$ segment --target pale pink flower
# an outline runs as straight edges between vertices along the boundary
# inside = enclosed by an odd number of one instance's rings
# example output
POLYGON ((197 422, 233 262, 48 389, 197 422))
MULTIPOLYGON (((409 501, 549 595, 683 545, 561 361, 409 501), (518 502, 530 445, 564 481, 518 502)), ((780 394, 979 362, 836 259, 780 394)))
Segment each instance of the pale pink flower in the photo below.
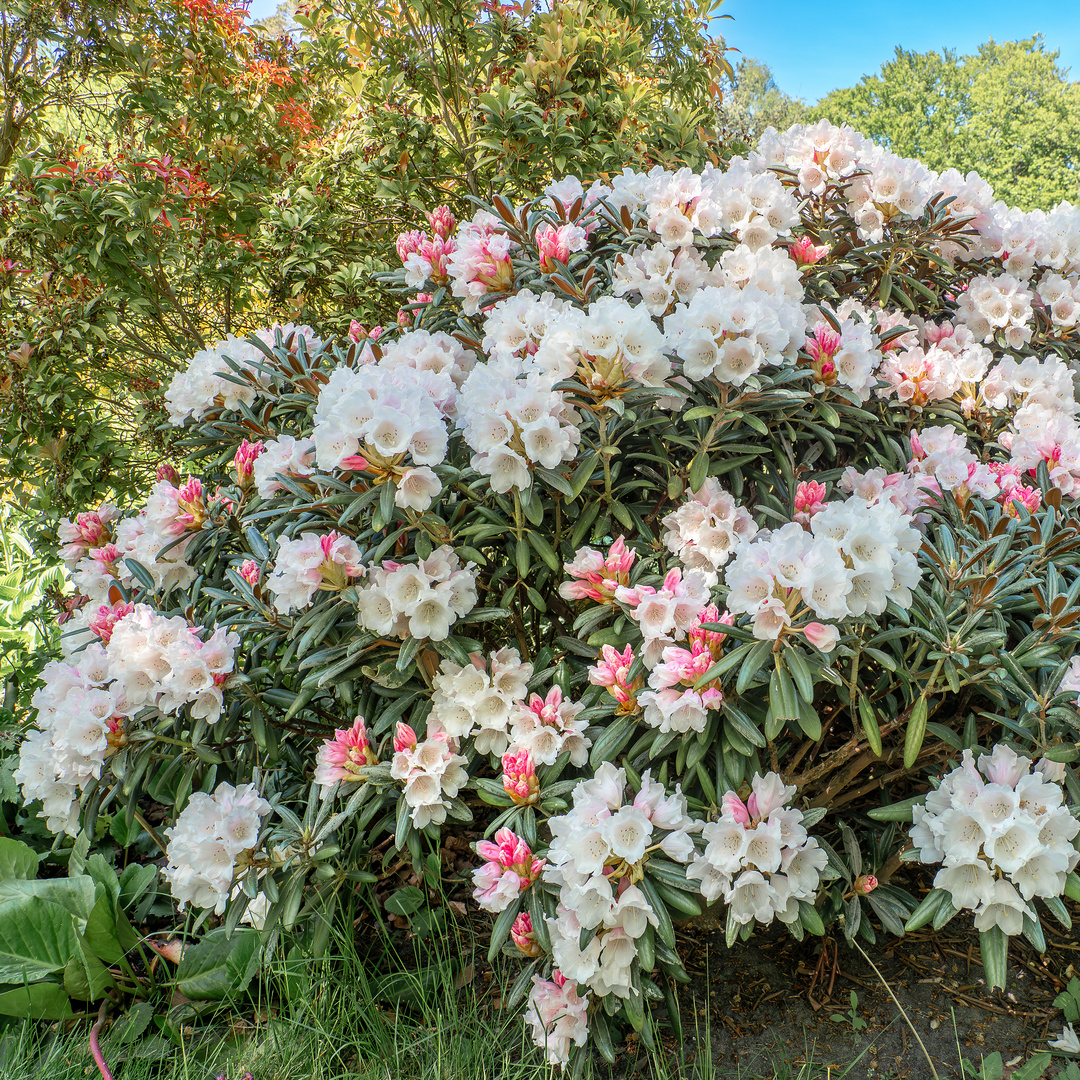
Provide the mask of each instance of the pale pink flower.
POLYGON ((722 798, 723 813, 730 816, 735 822, 746 828, 751 827, 751 815, 746 805, 740 797, 733 791, 728 791, 722 798))
POLYGON ((838 642, 839 638, 839 632, 836 626, 824 624, 817 622, 811 622, 804 627, 803 631, 809 643, 813 645, 823 652, 831 652, 838 642))

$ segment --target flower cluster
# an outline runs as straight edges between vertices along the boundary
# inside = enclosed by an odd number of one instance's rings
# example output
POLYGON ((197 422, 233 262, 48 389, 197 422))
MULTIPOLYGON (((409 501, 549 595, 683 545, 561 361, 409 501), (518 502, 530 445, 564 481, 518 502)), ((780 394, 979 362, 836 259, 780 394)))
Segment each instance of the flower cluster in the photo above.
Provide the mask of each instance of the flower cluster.
POLYGON ((672 795, 646 771, 631 803, 625 805, 626 772, 604 762, 591 779, 578 783, 573 791, 573 807, 567 814, 549 820, 552 836, 543 877, 561 888, 556 920, 547 919, 555 964, 568 979, 583 984, 600 996, 612 994, 625 998, 632 995, 631 968, 637 957, 637 939, 658 919, 639 884, 650 853, 659 850, 670 860, 685 864, 695 851, 692 834, 702 827, 687 814, 686 800, 678 786, 672 795), (582 948, 582 930, 596 930, 595 934, 582 948))
POLYGON ((820 618, 834 620, 867 614, 881 614, 890 598, 905 608, 911 604, 911 590, 918 585, 921 574, 915 556, 922 541, 910 518, 889 501, 870 504, 856 496, 842 502, 830 503, 811 517, 809 532, 798 521, 759 535, 740 550, 726 571, 729 611, 752 615, 754 636, 773 640, 792 627, 803 605, 820 618))
POLYGON ((366 568, 366 586, 357 590, 358 617, 361 625, 371 632, 385 636, 424 638, 434 641, 444 640, 457 619, 469 613, 477 602, 475 564, 463 565, 451 547, 444 545, 416 564, 403 564, 391 561, 366 568))
POLYGON ((90 645, 80 657, 78 665, 52 660, 41 672, 42 685, 35 693, 31 702, 37 713, 37 730, 31 731, 21 745, 13 779, 22 786, 24 802, 42 800, 41 816, 52 833, 78 834, 78 791, 100 775, 107 755, 118 746, 124 735, 125 704, 110 684, 108 658, 102 645, 90 645))
POLYGON ((723 694, 718 679, 698 686, 700 680, 720 657, 725 637, 724 632, 701 629, 701 624, 733 623, 733 617, 726 611, 722 617, 714 605, 709 605, 700 612, 697 626, 689 630, 689 649, 671 645, 663 649, 660 663, 653 667, 649 677, 649 690, 638 694, 638 700, 644 707, 644 721, 664 732, 704 731, 710 710, 719 710, 723 703, 723 694))
POLYGON ((500 913, 538 878, 545 865, 545 859, 535 859, 527 843, 507 827, 495 832, 494 843, 482 840, 476 844, 476 853, 486 860, 484 864, 473 871, 473 897, 481 908, 492 913, 500 913))
POLYGON ((644 638, 642 658, 648 667, 656 663, 664 647, 684 638, 698 623, 698 616, 709 601, 709 588, 706 574, 700 570, 690 570, 684 574, 680 568, 673 568, 664 578, 659 588, 641 584, 634 587, 620 586, 616 591, 616 599, 631 609, 631 615, 640 627, 644 638))
POLYGON ((636 558, 635 550, 627 547, 623 536, 619 536, 612 544, 606 556, 601 552, 587 547, 576 550, 574 561, 564 564, 564 569, 572 580, 561 583, 559 589, 560 595, 566 599, 587 599, 599 603, 613 603, 617 590, 628 584, 630 570, 636 558))
POLYGON ((419 830, 432 823, 441 824, 446 820, 447 806, 446 799, 456 797, 460 788, 469 779, 465 767, 467 759, 456 752, 457 742, 443 732, 430 732, 423 741, 418 740, 416 733, 406 723, 398 723, 393 743, 394 753, 390 772, 392 777, 403 784, 405 802, 410 808, 412 823, 419 830))
POLYGON ((911 837, 923 863, 943 862, 933 885, 948 892, 956 909, 974 909, 976 928, 981 932, 998 925, 1008 936, 1021 933, 1025 917, 1032 918, 1029 902, 1035 897, 1058 897, 1064 892, 1066 875, 1076 867, 1080 854, 1073 843, 1080 825, 1064 804, 1062 784, 1065 768, 1043 759, 1032 768, 1032 761, 999 743, 990 754, 981 754, 977 761, 970 750, 963 751, 962 764, 951 771, 914 811, 911 837))
POLYGON ((334 738, 325 740, 317 752, 314 781, 321 786, 323 797, 339 782, 351 783, 363 780, 362 770, 366 767, 377 764, 378 759, 369 739, 365 718, 357 716, 352 726, 346 729, 336 729, 334 738))
POLYGON ((1007 346, 1011 348, 1020 348, 1031 340, 1032 300, 1034 295, 1015 277, 1008 273, 993 277, 981 276, 972 280, 958 300, 957 320, 967 326, 978 340, 991 342, 997 333, 1001 333, 1007 346))
POLYGON ((516 245, 500 228, 501 222, 490 212, 479 210, 471 221, 460 225, 455 237, 455 248, 445 265, 452 282, 453 295, 463 300, 462 309, 468 316, 479 312, 481 299, 490 293, 509 291, 514 279, 514 271, 510 252, 516 245))
POLYGON ((73 569, 80 560, 90 554, 92 550, 103 547, 112 540, 111 524, 118 518, 120 512, 115 505, 104 503, 97 510, 77 514, 74 521, 67 518, 61 518, 58 528, 59 538, 62 544, 59 555, 68 565, 68 569, 73 569))
POLYGON ((588 993, 582 998, 578 993, 577 986, 556 969, 550 982, 537 975, 532 976, 533 987, 530 993, 524 1019, 531 1026, 535 1045, 544 1050, 548 1063, 562 1065, 568 1061, 571 1045, 584 1046, 588 1038, 588 993))
POLYGON ((398 486, 396 505, 424 510, 442 487, 431 466, 443 463, 449 442, 441 403, 452 402, 457 390, 449 371, 419 370, 404 364, 385 369, 380 362, 356 368, 337 367, 320 392, 314 416, 313 437, 318 465, 323 471, 343 468, 369 474, 380 482, 393 481, 398 486))
POLYGON ((445 283, 448 276, 448 261, 456 246, 452 236, 457 221, 447 206, 441 206, 427 215, 431 236, 417 231, 403 233, 397 239, 396 248, 404 266, 406 284, 421 290, 430 281, 437 285, 445 283))
POLYGON ((716 478, 706 478, 703 484, 675 511, 663 517, 664 542, 686 568, 703 571, 708 584, 713 587, 718 581, 718 571, 729 559, 739 544, 752 540, 758 530, 750 514, 722 489, 716 478))
POLYGON ((513 752, 527 751, 532 761, 551 766, 562 752, 569 753, 571 763, 580 767, 586 763, 591 742, 584 734, 588 723, 579 717, 585 705, 564 698, 559 687, 554 685, 544 697, 533 693, 527 703, 517 703, 511 715, 510 745, 513 752))
POLYGON ((779 366, 787 356, 794 356, 805 338, 805 314, 801 305, 782 295, 771 295, 752 285, 742 289, 731 285, 701 288, 688 303, 676 305, 675 311, 664 319, 664 330, 669 346, 683 362, 683 374, 695 382, 711 377, 720 382, 738 386, 766 365, 779 366))
POLYGON ((745 924, 754 919, 766 925, 775 917, 788 924, 799 918, 799 901, 813 902, 828 856, 802 824, 803 812, 788 805, 797 788, 786 785, 776 773, 755 774, 751 782, 752 792, 745 802, 733 791, 726 792, 722 800, 722 813, 717 821, 705 824, 701 834, 706 843, 704 854, 695 854, 686 876, 700 882, 702 895, 711 903, 722 896, 735 923, 745 924))
POLYGON ((313 474, 314 468, 315 446, 314 440, 310 438, 298 439, 283 433, 275 439, 264 443, 261 454, 255 459, 252 468, 252 478, 260 498, 268 499, 278 492, 286 490, 285 485, 277 477, 283 476, 301 480, 313 474))
POLYGON ((236 786, 223 782, 210 794, 194 792, 173 828, 164 831, 169 840, 167 852, 168 863, 163 872, 181 909, 189 903, 202 908, 213 908, 218 916, 223 912, 229 897, 236 865, 257 846, 262 819, 272 811, 271 803, 260 797, 254 785, 247 784, 236 786))
MULTIPOLYGON (((187 419, 199 420, 213 408, 235 409, 242 404, 250 406, 255 400, 258 387, 264 378, 262 369, 268 359, 260 348, 248 340, 231 335, 209 348, 195 352, 186 370, 175 375, 166 391, 165 400, 173 426, 182 426, 187 419)), ((291 339, 295 348, 296 338, 303 337, 310 353, 321 348, 323 343, 310 327, 285 324, 272 327, 255 335, 268 348, 274 348, 278 334, 287 341, 291 339)))
POLYGON ((672 365, 665 353, 665 338, 643 305, 633 306, 624 300, 609 295, 593 302, 585 312, 573 309, 564 313, 555 326, 550 328, 539 343, 533 359, 534 365, 546 374, 559 379, 577 378, 596 397, 602 400, 626 388, 626 383, 663 388, 672 371, 672 365))
POLYGON ((526 697, 528 682, 533 673, 533 665, 522 661, 517 648, 504 647, 491 655, 487 662, 481 653, 470 655, 470 665, 461 666, 448 659, 442 660, 439 672, 432 681, 432 709, 428 719, 428 731, 441 731, 454 738, 471 737, 478 753, 503 755, 509 744, 508 726, 514 714, 516 704, 526 697))
POLYGON ((351 538, 334 532, 323 534, 308 531, 298 539, 283 537, 279 540, 278 549, 273 571, 266 585, 275 595, 274 605, 276 610, 283 613, 309 606, 317 591, 341 591, 364 572, 360 550, 351 538))
POLYGON ((563 393, 552 389, 557 377, 539 372, 530 363, 510 358, 478 364, 467 377, 458 400, 458 421, 466 444, 474 451, 471 462, 473 468, 488 477, 492 491, 503 494, 514 488, 525 489, 532 485, 530 465, 537 464, 552 469, 575 457, 580 439, 577 414, 565 403, 563 393))

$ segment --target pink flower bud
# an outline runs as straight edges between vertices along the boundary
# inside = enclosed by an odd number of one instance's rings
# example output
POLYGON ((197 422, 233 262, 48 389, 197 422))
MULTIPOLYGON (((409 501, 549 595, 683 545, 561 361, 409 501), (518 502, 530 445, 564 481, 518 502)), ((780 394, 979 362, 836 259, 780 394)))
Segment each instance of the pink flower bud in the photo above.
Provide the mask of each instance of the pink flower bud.
POLYGON ((235 454, 233 464, 239 486, 243 488, 251 487, 254 462, 265 448, 262 441, 249 442, 245 438, 241 443, 235 454))
POLYGON ((369 462, 360 454, 348 456, 342 460, 340 466, 342 469, 359 472, 363 472, 367 470, 369 466, 369 462))
POLYGON ((808 642, 823 652, 830 652, 836 645, 839 639, 839 630, 834 626, 815 622, 811 622, 803 629, 808 642))
MULTIPOLYGON (((749 807, 733 792, 729 792, 723 796, 722 802, 723 810, 731 816, 734 820, 745 828, 749 827, 751 823, 751 813, 749 807)), ((756 797, 752 794, 750 798, 756 804, 756 797)))
POLYGON ((533 958, 539 956, 542 951, 534 933, 530 914, 522 911, 515 920, 511 929, 511 936, 515 945, 526 957, 533 958))
POLYGON ((862 895, 867 895, 879 886, 878 879, 873 875, 862 875, 855 880, 854 887, 856 892, 862 895))
POLYGON ((261 574, 260 567, 254 560, 248 559, 243 562, 240 569, 240 574, 243 579, 253 587, 259 584, 261 574))
POLYGON ((164 480, 174 485, 178 485, 180 480, 180 475, 174 466, 168 463, 164 463, 158 466, 156 474, 156 480, 160 482, 164 480))
POLYGON ((350 341, 357 343, 367 337, 363 326, 356 320, 352 318, 347 336, 350 341))
POLYGON ((397 724, 395 735, 393 741, 393 747, 396 752, 400 752, 415 749, 418 741, 416 734, 412 728, 403 722, 397 724))
POLYGON ((791 247, 791 256, 799 265, 811 265, 821 260, 829 251, 828 246, 815 246, 810 236, 804 234, 791 247))

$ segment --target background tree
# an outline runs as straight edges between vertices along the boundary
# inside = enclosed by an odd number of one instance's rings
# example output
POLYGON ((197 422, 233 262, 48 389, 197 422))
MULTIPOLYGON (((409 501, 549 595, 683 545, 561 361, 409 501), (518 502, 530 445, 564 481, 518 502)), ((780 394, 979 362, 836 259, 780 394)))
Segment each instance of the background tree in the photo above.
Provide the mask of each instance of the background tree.
POLYGON ((792 98, 778 86, 768 65, 756 58, 744 57, 735 68, 730 89, 725 89, 720 115, 723 124, 734 134, 749 142, 756 140, 767 127, 771 126, 781 131, 802 120, 806 113, 806 104, 800 99, 792 98))
POLYGON ((93 125, 61 107, 43 110, 32 133, 23 123, 21 158, 0 195, 0 301, 10 334, 0 373, 1 467, 15 496, 44 522, 144 481, 169 451, 161 431, 163 389, 173 370, 206 344, 230 333, 243 335, 277 321, 307 322, 340 337, 354 318, 367 325, 394 319, 402 297, 371 286, 371 274, 395 264, 394 238, 440 201, 471 217, 471 196, 529 196, 566 171, 586 176, 630 166, 700 164, 719 149, 711 133, 724 51, 706 32, 718 0, 568 0, 545 7, 436 0, 397 5, 354 0, 343 8, 313 2, 256 26, 229 0, 170 0, 147 7, 127 0, 98 9, 96 0, 77 0, 55 54, 84 57, 79 92, 96 103, 93 125))
POLYGON ((864 77, 857 86, 831 92, 809 111, 812 118, 825 117, 837 123, 846 123, 900 155, 917 157, 936 170, 954 167, 965 173, 974 169, 991 184, 998 198, 1025 209, 1050 209, 1062 200, 1077 200, 1080 177, 1080 87, 1057 62, 1058 52, 1046 52, 1040 35, 1024 41, 983 44, 975 55, 959 56, 951 51, 916 53, 897 48, 895 58, 882 66, 880 74, 864 77))

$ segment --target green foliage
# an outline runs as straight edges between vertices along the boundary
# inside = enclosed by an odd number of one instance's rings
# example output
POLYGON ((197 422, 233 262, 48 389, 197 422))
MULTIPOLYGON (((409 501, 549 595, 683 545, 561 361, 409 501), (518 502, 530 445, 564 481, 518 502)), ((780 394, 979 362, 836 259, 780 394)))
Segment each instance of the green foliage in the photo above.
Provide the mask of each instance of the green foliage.
POLYGON ((865 76, 856 87, 833 91, 810 110, 809 115, 847 124, 901 156, 916 157, 935 170, 955 168, 964 174, 975 169, 993 188, 998 198, 1024 209, 1051 209, 1062 200, 1077 201, 1080 182, 1080 161, 1075 150, 1080 143, 1080 85, 1057 64, 1058 52, 1046 52, 1040 35, 1023 41, 983 44, 975 55, 956 56, 952 51, 917 53, 897 48, 895 58, 883 65, 879 75, 865 76))
POLYGON ((721 121, 733 137, 746 144, 754 143, 769 126, 782 131, 806 118, 807 108, 802 99, 793 99, 778 86, 768 65, 756 58, 744 57, 734 70, 731 88, 725 89, 720 115, 721 121))

